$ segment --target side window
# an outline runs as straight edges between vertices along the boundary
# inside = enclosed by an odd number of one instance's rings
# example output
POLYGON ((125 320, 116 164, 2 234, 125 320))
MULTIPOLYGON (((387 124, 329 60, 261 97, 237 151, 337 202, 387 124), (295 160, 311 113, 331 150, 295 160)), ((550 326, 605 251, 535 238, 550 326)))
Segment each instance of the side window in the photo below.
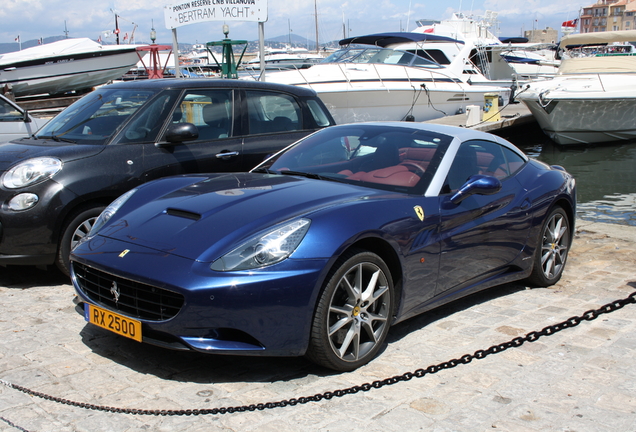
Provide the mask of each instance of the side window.
POLYGON ((175 100, 174 94, 164 93, 148 104, 140 114, 136 116, 126 128, 119 140, 120 143, 131 143, 154 142, 162 128, 175 100))
POLYGON ((310 112, 314 120, 318 126, 325 127, 331 124, 329 119, 321 105, 317 101, 313 99, 308 99, 307 102, 310 112))
POLYGON ((10 104, 4 100, 0 98, 0 122, 4 122, 23 121, 23 114, 10 104))
POLYGON ((186 92, 173 113, 172 118, 173 123, 191 123, 198 127, 199 137, 197 141, 204 141, 225 138, 232 136, 233 118, 233 94, 232 90, 190 90, 186 92))
POLYGON ((298 103, 294 98, 288 95, 264 91, 246 91, 247 99, 249 126, 249 134, 277 133, 298 130, 302 129, 300 110, 298 103))
POLYGON ((507 161, 509 170, 509 174, 511 175, 515 173, 525 164, 525 160, 521 156, 509 149, 503 147, 504 155, 507 161))
POLYGON ((458 190, 472 175, 479 174, 479 168, 477 164, 477 147, 470 142, 463 142, 460 147, 449 170, 446 180, 442 189, 442 193, 449 193, 458 190))
POLYGON ((487 141, 469 141, 461 145, 450 169, 445 183, 441 193, 449 193, 459 189, 472 175, 481 174, 493 176, 501 180, 504 179, 519 169, 524 162, 523 158, 512 151, 496 143, 487 141))

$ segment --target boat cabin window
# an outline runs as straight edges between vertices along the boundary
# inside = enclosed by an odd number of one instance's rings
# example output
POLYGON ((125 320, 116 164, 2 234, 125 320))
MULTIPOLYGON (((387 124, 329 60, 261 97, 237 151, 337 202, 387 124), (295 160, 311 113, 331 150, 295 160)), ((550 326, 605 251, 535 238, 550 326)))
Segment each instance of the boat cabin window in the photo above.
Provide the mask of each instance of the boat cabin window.
POLYGON ((396 50, 388 48, 381 48, 351 48, 338 51, 327 58, 323 63, 335 62, 336 63, 342 63, 346 62, 351 63, 388 64, 394 64, 414 67, 441 68, 440 64, 431 56, 426 54, 424 50, 408 51, 396 50))
POLYGON ((425 49, 427 50, 419 49, 415 50, 407 50, 417 56, 422 58, 427 59, 440 65, 447 65, 451 63, 443 51, 436 49, 425 49))

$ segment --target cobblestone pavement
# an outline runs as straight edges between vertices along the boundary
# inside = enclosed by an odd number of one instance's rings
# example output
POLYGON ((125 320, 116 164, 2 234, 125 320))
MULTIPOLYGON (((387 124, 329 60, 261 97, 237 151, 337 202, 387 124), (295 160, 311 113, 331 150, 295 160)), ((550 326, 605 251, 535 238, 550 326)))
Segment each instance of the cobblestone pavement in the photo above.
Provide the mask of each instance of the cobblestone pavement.
MULTIPOLYGON (((73 309, 73 289, 59 272, 17 267, 0 268, 0 379, 57 397, 90 404, 139 409, 198 409, 256 404, 306 396, 370 382, 439 363, 484 349, 625 297, 636 290, 636 228, 581 222, 563 279, 558 285, 547 289, 528 289, 520 283, 495 288, 393 327, 387 349, 376 360, 352 373, 329 373, 300 358, 239 358, 170 351, 137 343, 88 325, 73 309)), ((0 431, 272 431, 279 432, 304 430, 347 431, 362 429, 369 431, 630 431, 636 431, 636 305, 632 305, 518 347, 424 377, 338 398, 271 410, 217 415, 166 417, 92 411, 30 396, 0 384, 0 431)))

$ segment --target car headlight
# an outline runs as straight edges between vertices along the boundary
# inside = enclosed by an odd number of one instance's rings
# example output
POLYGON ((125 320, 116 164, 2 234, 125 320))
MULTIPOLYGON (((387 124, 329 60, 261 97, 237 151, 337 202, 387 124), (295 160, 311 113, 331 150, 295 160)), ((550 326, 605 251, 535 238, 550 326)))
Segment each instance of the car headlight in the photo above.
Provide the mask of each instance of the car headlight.
POLYGON ((138 189, 133 189, 120 196, 104 209, 95 222, 92 227, 87 237, 91 237, 95 235, 109 220, 121 207, 138 189))
POLYGON ((211 269, 217 271, 229 271, 255 269, 271 265, 279 262, 289 257, 301 242, 309 228, 310 224, 310 219, 299 219, 279 226, 246 242, 217 260, 211 264, 211 269))
POLYGON ((20 188, 41 182, 53 176, 62 169, 62 163, 59 159, 50 157, 42 157, 25 160, 10 169, 3 175, 2 183, 5 188, 12 189, 20 188))

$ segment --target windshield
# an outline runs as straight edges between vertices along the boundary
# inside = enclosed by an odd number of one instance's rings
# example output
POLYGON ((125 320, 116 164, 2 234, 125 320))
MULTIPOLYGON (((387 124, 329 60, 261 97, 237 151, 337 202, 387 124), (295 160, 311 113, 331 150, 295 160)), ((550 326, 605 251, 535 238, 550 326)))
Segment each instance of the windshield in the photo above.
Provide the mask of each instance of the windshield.
POLYGON ((156 92, 152 90, 110 89, 101 89, 88 94, 59 114, 37 133, 36 137, 40 139, 50 139, 83 144, 104 144, 117 133, 130 117, 149 101, 156 92))
POLYGON ((353 124, 326 128, 313 134, 258 167, 254 171, 264 171, 281 174, 304 175, 311 177, 362 185, 368 187, 399 192, 421 194, 425 191, 438 167, 442 157, 453 138, 450 136, 413 128, 382 124, 353 124))
POLYGON ((413 67, 438 68, 443 68, 440 64, 410 52, 386 48, 373 47, 371 48, 348 48, 337 51, 321 62, 324 63, 345 63, 394 64, 413 67))

